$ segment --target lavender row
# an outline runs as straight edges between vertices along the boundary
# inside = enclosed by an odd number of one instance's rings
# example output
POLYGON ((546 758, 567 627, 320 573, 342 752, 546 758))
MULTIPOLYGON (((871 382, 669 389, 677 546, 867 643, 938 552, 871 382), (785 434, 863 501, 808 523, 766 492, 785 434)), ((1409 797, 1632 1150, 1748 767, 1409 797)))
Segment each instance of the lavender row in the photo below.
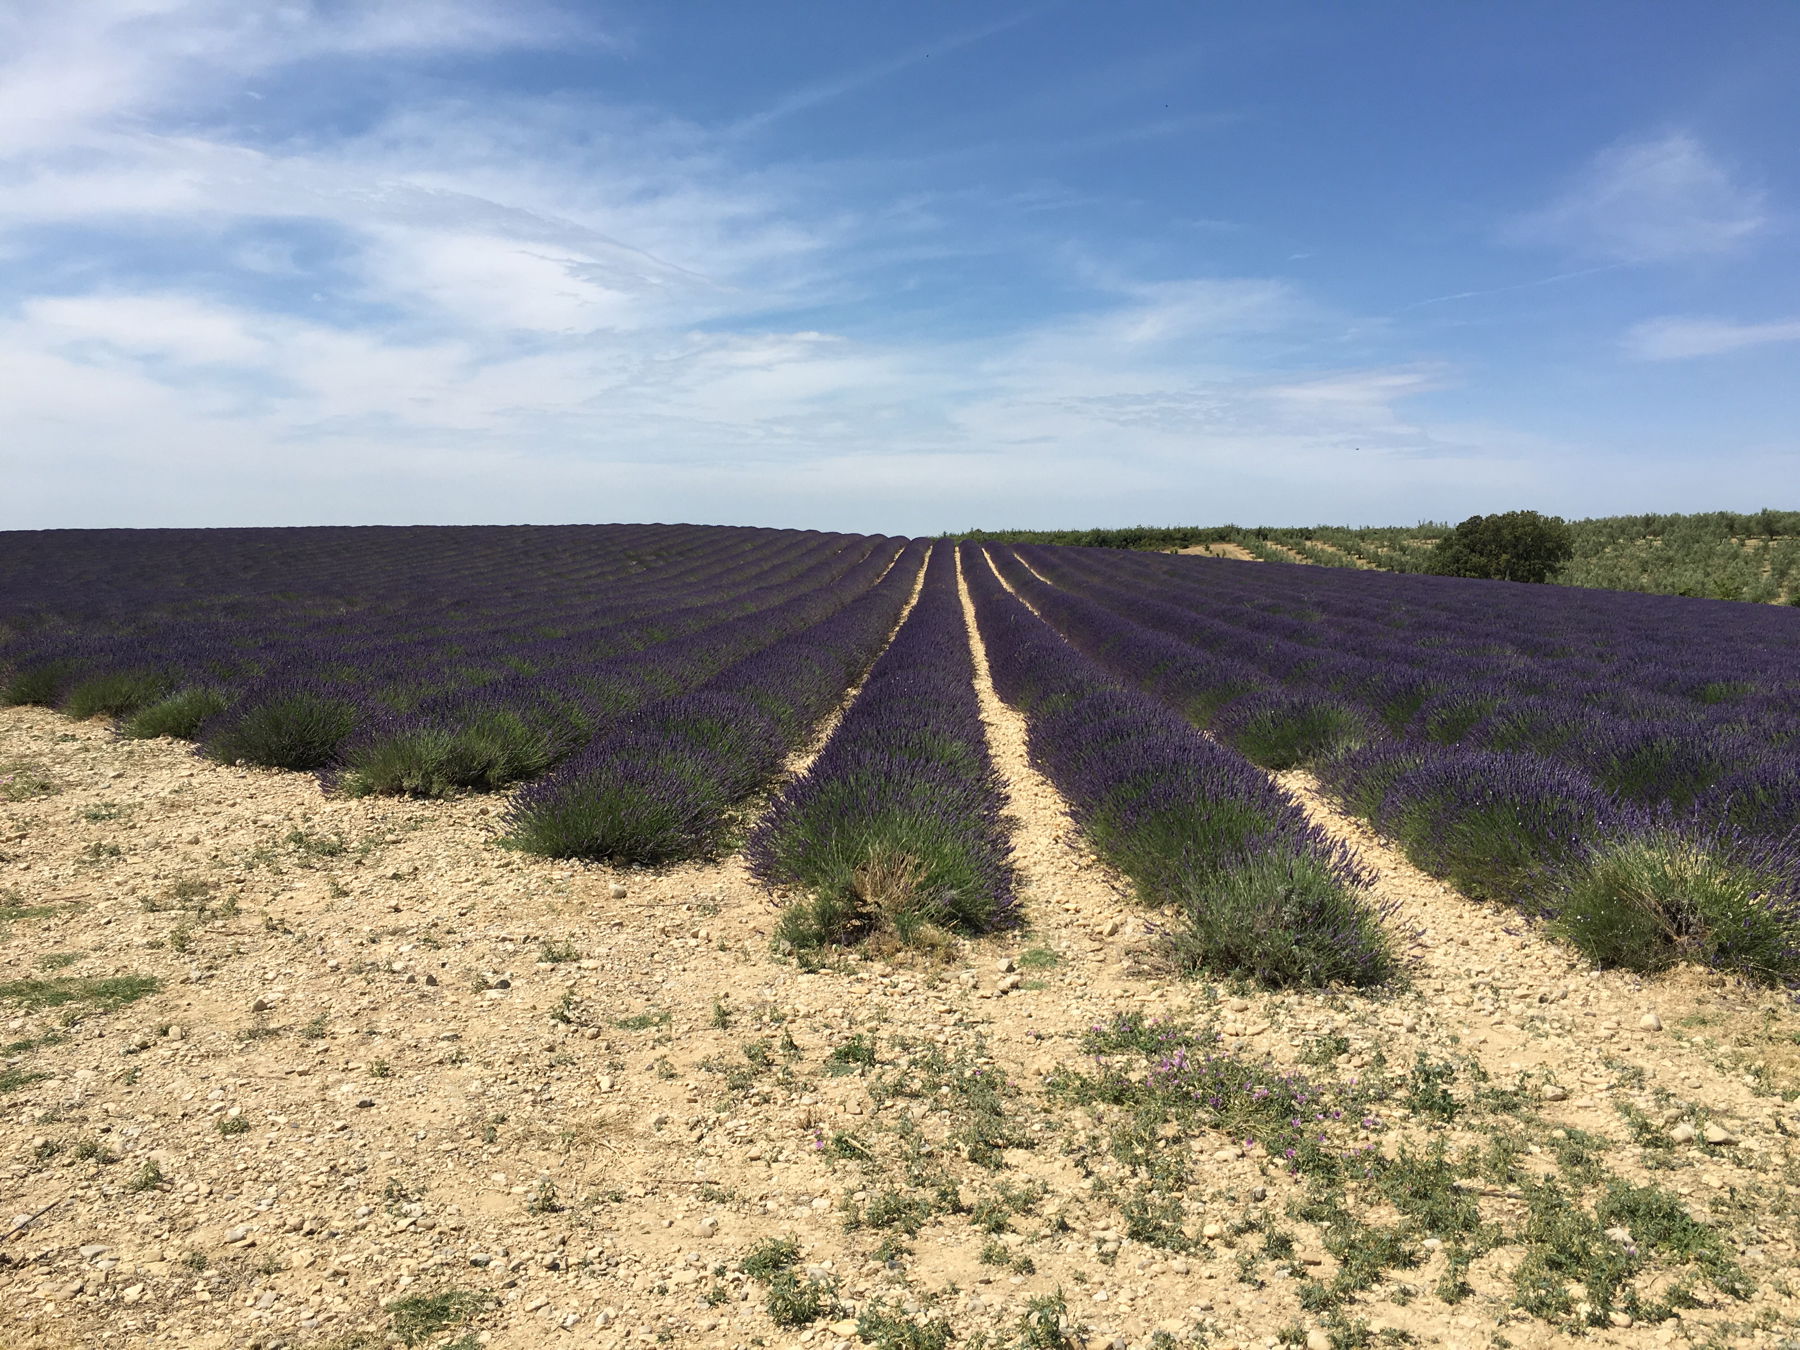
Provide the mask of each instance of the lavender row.
POLYGON ((1395 966, 1378 912, 1367 896, 1368 877, 1347 851, 1308 822, 1300 805, 1237 755, 1211 742, 1159 701, 1125 686, 1072 646, 1003 585, 978 547, 964 545, 964 568, 996 692, 1027 715, 1031 761, 1058 787, 1095 852, 1131 879, 1146 903, 1175 907, 1184 921, 1170 939, 1181 957, 1196 967, 1245 973, 1270 984, 1378 984, 1395 966))
MULTIPOLYGON (((1780 781, 1769 762, 1727 773, 1743 746, 1729 734, 1673 736, 1666 728, 1540 694, 1525 706, 1542 719, 1558 718, 1587 737, 1560 755, 1508 744, 1471 724, 1458 742, 1401 720, 1391 728, 1357 692, 1405 690, 1412 674, 1384 666, 1378 657, 1264 638, 1246 626, 1238 646, 1247 659, 1135 622, 1141 614, 1172 628, 1162 601, 1091 585, 1078 594, 1047 584, 1014 558, 1001 566, 1073 642, 1108 667, 1272 768, 1305 760, 1343 801, 1398 841, 1414 862, 1472 896, 1508 903, 1543 918, 1597 961, 1651 971, 1689 958, 1772 983, 1800 978, 1800 840, 1767 787, 1780 781), (1726 789, 1707 799, 1671 790, 1670 780, 1690 781, 1699 754, 1712 755, 1726 789), (1747 800, 1759 806, 1748 827, 1731 817, 1747 800)), ((1028 553, 1035 568, 1062 577, 1070 569, 1028 553)), ((1442 688, 1419 705, 1445 707, 1442 688)))
POLYGON ((808 736, 885 645, 912 590, 928 544, 909 545, 871 588, 841 587, 820 601, 814 621, 725 667, 689 692, 648 704, 613 721, 566 764, 518 792, 505 819, 510 841, 517 847, 548 856, 653 864, 713 855, 733 836, 743 804, 778 773, 786 756, 808 736))
POLYGON ((917 602, 816 760, 787 790, 750 836, 748 854, 752 873, 765 882, 799 889, 807 897, 788 906, 778 932, 797 949, 875 937, 910 942, 931 929, 976 933, 989 931, 1011 920, 1015 904, 1001 786, 990 756, 974 683, 975 673, 951 545, 938 545, 931 555, 917 602))

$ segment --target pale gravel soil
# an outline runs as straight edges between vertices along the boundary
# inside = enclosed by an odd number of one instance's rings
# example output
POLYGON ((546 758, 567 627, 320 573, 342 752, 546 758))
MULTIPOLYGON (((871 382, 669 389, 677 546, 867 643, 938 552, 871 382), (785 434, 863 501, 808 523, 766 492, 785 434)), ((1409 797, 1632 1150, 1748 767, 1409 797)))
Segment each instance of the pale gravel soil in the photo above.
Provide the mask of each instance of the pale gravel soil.
MULTIPOLYGON (((1793 1334, 1795 1306, 1768 1286, 1796 1258, 1792 1212, 1760 1224, 1737 1201, 1774 1195, 1795 1166, 1794 1111, 1796 1014, 1782 1000, 1690 976, 1654 981, 1588 970, 1511 915, 1479 908, 1417 873, 1290 775, 1283 780, 1377 869, 1398 930, 1419 929, 1410 987, 1385 997, 1251 993, 1168 979, 1120 885, 1073 841, 1057 795, 1026 763, 1021 719, 994 699, 979 657, 983 710, 1009 791, 1027 930, 957 946, 943 963, 842 961, 808 974, 769 951, 773 904, 735 861, 641 872, 547 863, 493 847, 495 798, 442 803, 330 799, 305 775, 219 767, 173 742, 134 743, 38 709, 0 710, 0 765, 31 761, 60 786, 54 795, 0 806, 0 892, 56 912, 5 924, 0 979, 151 973, 164 988, 118 1011, 83 1017, 65 1042, 8 1054, 17 1070, 52 1074, 0 1093, 0 1221, 60 1201, 0 1247, 0 1345, 324 1347, 387 1324, 381 1306, 419 1290, 488 1288, 502 1300, 477 1326, 493 1347, 855 1343, 846 1331, 774 1329, 754 1286, 704 1273, 769 1235, 797 1234, 809 1265, 830 1262, 846 1300, 937 1301, 963 1337, 1013 1320, 1029 1295, 1063 1288, 1097 1344, 1147 1345, 1153 1328, 1210 1330, 1213 1345, 1262 1345, 1283 1326, 1315 1327, 1280 1279, 1259 1290, 1237 1283, 1225 1241, 1179 1260, 1128 1242, 1110 1267, 1094 1259, 1119 1213, 1094 1198, 1058 1143, 1008 1151, 1006 1177, 1040 1177, 1072 1233, 1032 1244, 1037 1273, 1015 1277, 976 1260, 983 1238, 962 1215, 933 1219, 895 1271, 871 1258, 878 1234, 846 1231, 839 1205, 865 1183, 814 1145, 838 1129, 872 1136, 900 1110, 937 1118, 906 1102, 873 1110, 861 1074, 825 1074, 824 1058, 856 1032, 982 1052, 1023 1091, 1016 1111, 1052 1140, 1081 1113, 1046 1100, 1043 1076, 1079 1058, 1072 1037, 1122 1008, 1213 1018, 1246 1049, 1288 1061, 1328 1029, 1348 1036, 1347 1072, 1380 1047, 1393 1062, 1461 1047, 1496 1076, 1567 1089, 1544 1113, 1623 1141, 1612 1098, 1665 1090, 1740 1137, 1731 1148, 1686 1147, 1662 1180, 1728 1229, 1763 1289, 1753 1304, 1697 1310, 1661 1326, 1592 1332, 1589 1344, 1680 1345, 1765 1310, 1784 1331, 1732 1332, 1732 1343, 1772 1345, 1793 1334), (726 1099, 712 1060, 742 1065, 745 1043, 786 1037, 794 1079, 726 1099), (205 879, 237 912, 211 918, 148 908, 182 879, 205 879), (1063 958, 1008 992, 999 962, 1039 946, 1063 958), (327 855, 288 842, 295 829, 347 845, 327 855), (78 1159, 79 1141, 97 1139, 116 1162, 78 1159), (567 944, 579 959, 540 963, 545 942, 567 944), (562 1209, 530 1212, 545 1179, 562 1209), (131 1188, 148 1160, 163 1177, 151 1190, 131 1188), (236 1112, 251 1128, 227 1137, 217 1123, 236 1112), (64 969, 38 968, 51 953, 79 953, 64 969), (668 1026, 619 1027, 663 1012, 668 1026), (1667 1030, 1637 1029, 1652 1008, 1667 1030), (1614 1088, 1634 1065, 1645 1083, 1614 1088)), ((1499 1254, 1476 1269, 1477 1295, 1452 1310, 1425 1296, 1404 1308, 1374 1300, 1359 1312, 1434 1345, 1487 1346, 1505 1303, 1499 1254)), ((1276 1207, 1294 1185, 1254 1157, 1214 1162, 1215 1138, 1193 1141, 1205 1161, 1194 1217, 1230 1219, 1258 1183, 1276 1207)), ((11 1042, 57 1029, 59 1010, 0 1009, 11 1042)), ((1514 1346, 1563 1344, 1563 1334, 1516 1320, 1504 1332, 1514 1346)))

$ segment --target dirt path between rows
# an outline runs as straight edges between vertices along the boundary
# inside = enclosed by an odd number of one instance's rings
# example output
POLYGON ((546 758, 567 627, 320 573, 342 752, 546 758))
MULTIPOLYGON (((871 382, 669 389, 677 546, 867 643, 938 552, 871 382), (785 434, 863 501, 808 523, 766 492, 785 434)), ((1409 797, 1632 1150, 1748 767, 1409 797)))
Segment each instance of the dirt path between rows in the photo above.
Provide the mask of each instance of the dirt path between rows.
MULTIPOLYGON (((1285 780, 1379 867, 1397 922, 1426 930, 1411 988, 1388 997, 1268 993, 1160 977, 1143 915, 1071 836, 1059 799, 1027 763, 1021 720, 995 698, 977 645, 983 712, 1010 795, 1026 928, 905 964, 842 957, 810 972, 770 952, 773 904, 737 861, 647 871, 553 864, 494 847, 495 799, 431 803, 326 798, 308 775, 218 767, 174 742, 127 742, 36 708, 1 710, 0 955, 6 1063, 0 1077, 0 1220, 43 1212, 0 1242, 0 1345, 240 1347, 463 1346, 860 1345, 855 1317, 870 1308, 999 1347, 1052 1295, 1093 1346, 1265 1346, 1280 1334, 1330 1336, 1301 1300, 1305 1273, 1334 1269, 1317 1225, 1282 1219, 1297 1245, 1290 1270, 1262 1254, 1245 1216, 1280 1215, 1305 1185, 1223 1134, 1164 1140, 1196 1160, 1180 1249, 1134 1238, 1120 1208, 1134 1171, 1110 1149, 1118 1113, 1058 1096, 1049 1079, 1085 1063, 1080 1036, 1123 1011, 1206 1023, 1241 1054, 1353 1075, 1378 1061, 1470 1053, 1492 1074, 1567 1093, 1541 1109, 1610 1139, 1638 1165, 1613 1099, 1729 1126, 1737 1144, 1641 1150, 1696 1211, 1725 1223, 1760 1292, 1647 1327, 1596 1329, 1586 1343, 1776 1343, 1794 1324, 1780 1271, 1793 1264, 1791 1103, 1795 1015, 1780 1001, 1691 979, 1648 983, 1582 971, 1532 931, 1443 891, 1325 809, 1302 777, 1285 780), (816 1323, 794 1325, 738 1262, 760 1242, 792 1236, 804 1275, 829 1283, 838 1302, 816 1323), (1003 1137, 978 1156, 968 1132, 984 1122, 1003 1137), (1665 1031, 1639 1031, 1644 1009, 1659 1011, 1665 1031)), ((1355 1303, 1369 1336, 1488 1347, 1499 1319, 1512 1346, 1563 1344, 1564 1334, 1510 1312, 1503 1257, 1472 1270, 1473 1295, 1454 1306, 1384 1286, 1355 1303)), ((1405 1285, 1428 1291, 1436 1271, 1427 1263, 1405 1285)))

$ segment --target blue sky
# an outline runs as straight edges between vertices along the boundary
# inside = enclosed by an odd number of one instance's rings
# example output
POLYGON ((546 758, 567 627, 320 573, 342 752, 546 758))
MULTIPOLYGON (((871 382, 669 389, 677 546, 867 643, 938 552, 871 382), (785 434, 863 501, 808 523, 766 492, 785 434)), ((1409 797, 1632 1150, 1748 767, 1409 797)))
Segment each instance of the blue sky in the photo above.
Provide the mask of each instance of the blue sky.
POLYGON ((1800 504, 1800 4, 1630 1, 1087 3, 440 0, 0 0, 0 528, 380 522, 683 520, 923 533, 946 528, 1195 522, 1392 524, 1528 506, 1574 515, 1800 504))

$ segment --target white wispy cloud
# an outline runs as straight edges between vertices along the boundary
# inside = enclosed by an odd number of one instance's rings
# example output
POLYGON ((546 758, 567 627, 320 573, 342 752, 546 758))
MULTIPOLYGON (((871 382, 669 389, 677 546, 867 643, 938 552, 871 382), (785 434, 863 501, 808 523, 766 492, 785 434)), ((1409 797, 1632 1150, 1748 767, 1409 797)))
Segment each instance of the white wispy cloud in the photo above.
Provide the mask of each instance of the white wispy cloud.
POLYGON ((1629 358, 1646 361, 1678 360, 1719 355, 1746 348, 1775 343, 1800 342, 1800 318, 1765 322, 1746 323, 1711 317, 1667 316, 1641 322, 1628 330, 1623 339, 1623 349, 1629 358))
POLYGON ((229 0, 62 0, 53 4, 10 4, 0 8, 0 150, 56 148, 107 122, 191 105, 195 92, 222 86, 236 90, 277 68, 319 58, 357 58, 453 51, 482 51, 561 42, 606 40, 593 26, 533 0, 497 5, 481 0, 359 0, 351 5, 295 0, 276 5, 229 0))
POLYGON ((869 86, 876 85, 937 56, 943 56, 1006 31, 1034 17, 1033 10, 1023 10, 922 43, 884 60, 809 83, 789 92, 764 109, 737 122, 730 130, 737 135, 756 133, 773 124, 837 100, 869 86))
POLYGON ((1688 132, 1674 132, 1620 144, 1602 150, 1584 167, 1564 193, 1543 208, 1514 221, 1503 233, 1515 242, 1549 245, 1590 257, 1628 263, 1658 262, 1733 252, 1770 228, 1771 220, 1765 193, 1688 132))

